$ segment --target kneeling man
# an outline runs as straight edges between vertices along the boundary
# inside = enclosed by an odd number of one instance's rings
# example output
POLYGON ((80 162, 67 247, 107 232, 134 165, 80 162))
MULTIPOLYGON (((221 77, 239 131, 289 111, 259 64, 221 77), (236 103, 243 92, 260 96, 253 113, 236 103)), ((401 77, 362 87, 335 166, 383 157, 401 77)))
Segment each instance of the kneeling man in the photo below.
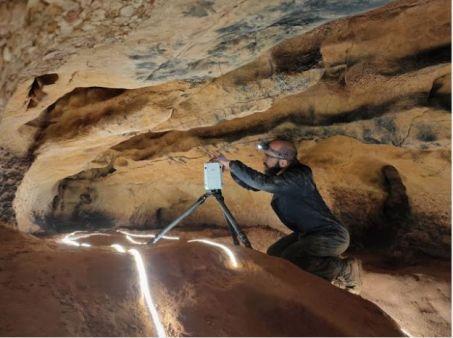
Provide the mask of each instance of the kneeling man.
POLYGON ((344 259, 339 256, 345 252, 349 245, 350 239, 349 232, 335 217, 329 209, 320 195, 314 182, 311 169, 297 160, 297 152, 295 146, 290 142, 282 140, 273 141, 260 143, 257 148, 265 154, 264 162, 265 174, 258 172, 239 161, 229 160, 221 154, 217 159, 225 169, 229 169, 234 180, 244 188, 255 191, 265 191, 273 194, 271 206, 279 218, 293 233, 282 238, 268 248, 268 254, 289 260, 303 269, 327 280, 354 293, 360 293, 360 279, 359 275, 360 267, 359 261, 355 259, 344 259))

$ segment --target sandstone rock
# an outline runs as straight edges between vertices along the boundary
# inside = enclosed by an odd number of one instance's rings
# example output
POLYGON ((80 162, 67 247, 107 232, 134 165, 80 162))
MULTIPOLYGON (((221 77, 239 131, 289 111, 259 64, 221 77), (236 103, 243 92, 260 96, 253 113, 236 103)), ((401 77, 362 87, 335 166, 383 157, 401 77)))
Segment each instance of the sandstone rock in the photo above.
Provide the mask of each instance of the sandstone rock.
MULTIPOLYGON (((49 35, 39 27, 51 16, 47 5, 38 1, 24 12, 32 19, 29 26, 11 25, 24 31, 24 36, 36 36, 36 51, 26 69, 23 58, 15 58, 1 71, 2 87, 1 96, 8 99, 0 125, 0 143, 17 154, 33 153, 35 159, 19 188, 14 204, 20 229, 29 232, 46 229, 45 221, 38 226, 34 215, 46 215, 63 231, 83 215, 94 215, 90 221, 113 219, 124 226, 135 220, 160 219, 166 223, 187 207, 202 191, 200 166, 219 150, 259 169, 261 161, 253 146, 259 139, 283 136, 293 139, 298 145, 301 160, 312 166, 317 184, 336 215, 350 228, 354 242, 361 246, 370 235, 370 228, 382 226, 383 206, 387 196, 380 168, 389 164, 397 169, 406 188, 417 235, 407 237, 413 247, 445 256, 450 252, 444 247, 436 251, 431 244, 450 232, 450 174, 451 116, 446 98, 450 97, 450 20, 447 1, 403 0, 366 12, 383 1, 347 2, 335 5, 325 2, 217 2, 184 1, 131 4, 126 7, 118 1, 64 7, 64 11, 78 10, 85 23, 67 36, 69 29, 49 35), (88 187, 95 192, 91 203, 80 203, 88 187), (135 14, 141 18, 136 26, 126 15, 135 14), (91 175, 101 168, 111 168, 106 175, 91 175), (105 13, 105 18, 99 23, 99 15, 90 15, 94 10, 105 13)), ((233 211, 243 225, 268 225, 280 230, 286 230, 268 207, 269 196, 262 193, 254 194, 241 190, 226 177, 225 195, 233 211)), ((209 207, 190 218, 191 224, 223 223, 222 216, 209 207)), ((22 40, 10 34, 8 46, 26 44, 22 40)), ((1 6, 6 14, 14 8, 24 9, 18 5, 1 6)), ((156 227, 161 225, 144 223, 140 226, 156 227)))
POLYGON ((71 24, 75 22, 79 17, 80 12, 78 10, 72 9, 68 11, 64 17, 67 22, 71 24))
POLYGON ((14 210, 12 208, 12 204, 17 188, 20 183, 25 172, 29 166, 29 160, 18 158, 4 149, 0 147, 0 183, 1 187, 0 192, 1 196, 0 213, 0 220, 12 227, 15 227, 16 223, 14 210))
MULTIPOLYGON (((235 267, 221 248, 198 242, 186 243, 179 242, 138 249, 144 265, 153 300, 166 335, 171 336, 279 336, 403 336, 402 332, 396 323, 376 306, 368 301, 339 289, 320 279, 302 271, 290 263, 249 249, 231 248, 239 265, 235 267)), ((0 285, 0 308, 3 314, 0 318, 0 324, 4 334, 29 336, 102 335, 119 336, 156 335, 156 330, 141 297, 135 264, 131 255, 118 253, 108 246, 101 248, 64 248, 61 243, 57 249, 47 241, 39 240, 0 227, 1 260, 8 257, 0 274, 5 282, 0 285)))
POLYGON ((3 60, 7 62, 10 62, 12 59, 12 55, 9 48, 8 47, 7 45, 3 50, 3 60))
POLYGON ((134 12, 134 7, 132 6, 127 6, 123 7, 120 11, 120 15, 123 16, 128 17, 132 16, 132 15, 134 12))

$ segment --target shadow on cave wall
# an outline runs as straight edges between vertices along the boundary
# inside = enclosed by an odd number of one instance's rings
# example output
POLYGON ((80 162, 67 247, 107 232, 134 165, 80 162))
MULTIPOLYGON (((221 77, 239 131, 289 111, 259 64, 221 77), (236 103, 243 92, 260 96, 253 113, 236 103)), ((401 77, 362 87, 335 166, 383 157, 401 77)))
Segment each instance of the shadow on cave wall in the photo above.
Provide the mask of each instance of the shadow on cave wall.
POLYGON ((60 233, 65 233, 75 231, 91 231, 101 229, 112 228, 115 224, 115 219, 103 213, 96 211, 87 211, 83 210, 72 213, 70 217, 62 216, 55 216, 51 214, 43 215, 36 213, 33 214, 33 219, 34 223, 40 226, 40 231, 34 234, 37 235, 50 235, 60 233))
POLYGON ((450 260, 451 256, 451 234, 449 229, 439 226, 435 215, 413 213, 404 183, 398 171, 394 166, 386 165, 381 168, 383 180, 383 186, 387 194, 386 198, 383 203, 376 201, 370 203, 382 204, 372 213, 367 212, 368 201, 362 206, 354 204, 354 200, 359 204, 363 197, 356 196, 352 203, 358 207, 351 212, 351 205, 342 203, 346 198, 343 192, 337 194, 335 208, 340 211, 339 217, 351 233, 351 247, 353 251, 379 252, 387 263, 391 265, 406 264, 413 264, 419 259, 429 257, 450 260), (364 214, 360 214, 359 210, 364 210, 364 214))
POLYGON ((408 197, 406 192, 406 188, 398 171, 394 166, 386 165, 381 168, 384 184, 384 188, 387 194, 385 201, 377 214, 373 218, 372 224, 364 231, 362 244, 367 247, 373 249, 388 249, 398 245, 398 238, 413 221, 411 208, 408 197))
POLYGON ((54 197, 48 212, 44 214, 38 213, 33 214, 34 221, 41 229, 39 232, 43 234, 49 234, 74 231, 77 230, 94 230, 104 228, 110 228, 114 226, 115 222, 114 218, 105 213, 92 209, 92 204, 97 198, 97 194, 96 190, 92 188, 93 181, 116 172, 111 161, 104 167, 90 169, 64 179, 58 185, 57 193, 54 197), (69 199, 64 197, 70 190, 70 195, 77 198, 69 199))

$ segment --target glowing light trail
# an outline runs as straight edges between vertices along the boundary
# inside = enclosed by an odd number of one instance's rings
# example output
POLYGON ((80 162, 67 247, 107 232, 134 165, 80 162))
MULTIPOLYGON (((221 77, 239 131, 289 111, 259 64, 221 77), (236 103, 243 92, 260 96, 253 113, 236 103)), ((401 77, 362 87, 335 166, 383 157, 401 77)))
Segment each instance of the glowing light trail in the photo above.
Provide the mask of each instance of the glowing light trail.
MULTIPOLYGON (((135 249, 131 249, 126 251, 134 257, 134 258, 139 276, 140 287, 150 314, 159 337, 167 337, 165 331, 161 322, 158 315, 157 310, 152 299, 151 295, 147 276, 145 268, 141 254, 135 249)), ((111 247, 115 248, 119 252, 126 253, 125 249, 122 245, 116 244, 112 244, 111 247)))
POLYGON ((126 251, 123 246, 122 246, 118 244, 112 244, 111 247, 112 247, 117 250, 117 251, 122 253, 126 253, 126 251))
POLYGON ((71 239, 71 235, 72 236, 77 233, 82 232, 80 231, 75 231, 65 236, 61 241, 63 243, 69 245, 76 246, 80 246, 80 243, 77 242, 71 239))
POLYGON ((233 268, 237 268, 239 265, 237 260, 236 257, 231 249, 226 246, 222 244, 218 243, 205 239, 193 239, 195 240, 190 240, 187 242, 199 242, 203 243, 220 248, 225 252, 230 259, 231 264, 233 268))
MULTIPOLYGON (((154 238, 157 236, 154 234, 135 234, 122 230, 116 230, 119 232, 125 235, 132 236, 130 237, 145 238, 154 238)), ((173 236, 164 236, 161 238, 172 240, 179 240, 180 238, 181 237, 173 236)))
POLYGON ((69 239, 68 238, 64 238, 60 241, 63 243, 69 245, 76 246, 80 246, 80 243, 77 242, 69 239))
POLYGON ((125 235, 133 237, 144 238, 153 238, 156 236, 153 234, 135 234, 122 230, 117 230, 117 232, 119 232, 125 235))
MULTIPOLYGON (((159 338, 166 338, 167 336, 160 320, 150 292, 149 284, 142 256, 136 249, 129 249, 127 252, 134 257, 138 274, 141 291, 157 332, 159 338)), ((91 245, 87 243, 78 243, 76 240, 97 235, 110 236, 110 234, 100 233, 91 233, 78 236, 71 238, 73 235, 83 231, 76 231, 65 236, 61 241, 66 244, 76 246, 90 247, 91 245)), ((126 253, 126 249, 121 245, 115 243, 110 246, 120 253, 126 253)), ((130 237, 134 235, 119 231, 125 234, 128 240, 136 244, 146 244, 146 242, 137 242, 130 237)), ((145 235, 137 236, 135 237, 142 237, 155 236, 153 235, 145 235)))
POLYGON ((78 236, 72 237, 72 234, 71 236, 72 238, 70 239, 74 240, 78 240, 84 238, 86 238, 94 236, 111 236, 111 234, 98 232, 94 232, 94 233, 83 234, 78 236))
POLYGON ((153 301, 151 295, 145 268, 141 254, 135 249, 131 249, 127 251, 134 257, 139 275, 140 284, 141 290, 150 313, 159 337, 167 337, 164 329, 159 317, 153 301))
POLYGON ((131 243, 136 244, 144 245, 148 243, 147 242, 143 242, 134 240, 131 236, 127 235, 126 236, 126 237, 131 243))
POLYGON ((87 238, 89 237, 98 235, 99 236, 110 236, 110 234, 102 233, 98 232, 80 235, 78 236, 73 236, 77 233, 85 232, 83 231, 75 231, 65 236, 61 241, 62 242, 68 245, 70 245, 80 247, 91 247, 91 245, 87 243, 80 243, 76 241, 80 239, 83 238, 87 238))
MULTIPOLYGON (((63 243, 69 245, 80 247, 82 245, 76 241, 69 238, 69 234, 68 236, 66 236, 60 241, 63 243)), ((84 242, 83 244, 85 244, 84 242)))
POLYGON ((400 327, 401 331, 405 334, 408 336, 406 337, 415 337, 412 335, 406 330, 400 327))

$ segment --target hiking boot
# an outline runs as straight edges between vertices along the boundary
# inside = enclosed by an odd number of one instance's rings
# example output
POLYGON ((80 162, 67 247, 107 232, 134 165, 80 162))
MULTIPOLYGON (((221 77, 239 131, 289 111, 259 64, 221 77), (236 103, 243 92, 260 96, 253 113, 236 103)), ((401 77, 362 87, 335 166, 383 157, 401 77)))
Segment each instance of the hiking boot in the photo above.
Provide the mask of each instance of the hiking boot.
POLYGON ((361 276, 362 265, 361 261, 355 258, 348 258, 347 260, 348 268, 347 272, 344 276, 346 290, 357 295, 360 294, 362 285, 361 276))
POLYGON ((362 271, 361 261, 355 258, 347 258, 345 261, 346 265, 343 273, 334 280, 332 284, 336 286, 346 290, 351 293, 359 295, 361 291, 361 269, 362 271))

